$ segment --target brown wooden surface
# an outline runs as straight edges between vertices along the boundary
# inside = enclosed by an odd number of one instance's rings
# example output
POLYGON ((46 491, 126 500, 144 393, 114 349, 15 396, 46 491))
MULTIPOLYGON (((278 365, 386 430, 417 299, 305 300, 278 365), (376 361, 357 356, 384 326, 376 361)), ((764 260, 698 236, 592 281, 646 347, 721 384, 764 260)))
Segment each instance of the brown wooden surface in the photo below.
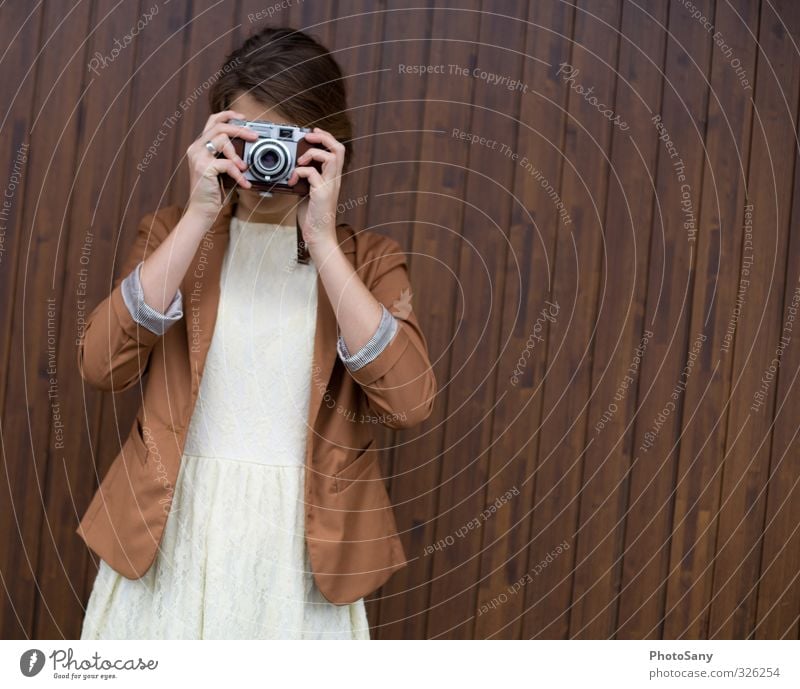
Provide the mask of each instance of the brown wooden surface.
MULTIPOLYGON (((387 2, 305 0, 278 11, 271 22, 304 28, 327 44, 344 69, 355 131, 355 157, 339 200, 368 198, 341 216, 356 227, 392 235, 408 253, 417 310, 441 387, 433 415, 420 428, 404 432, 376 429, 386 450, 383 463, 410 564, 367 600, 373 638, 800 638, 800 454, 798 442, 800 327, 796 321, 760 409, 751 408, 799 295, 800 271, 798 144, 800 6, 790 0, 693 0, 732 49, 729 55, 681 2, 454 0, 387 2), (521 81, 524 92, 460 74, 400 74, 400 64, 456 64, 521 81), (651 449, 641 445, 674 391, 700 334, 707 338, 651 449), (576 80, 630 126, 615 126, 556 73, 563 61, 578 69, 576 80), (614 400, 645 331, 653 332, 637 372, 604 428, 595 426, 614 400), (558 305, 515 383, 510 380, 547 301, 558 305), (748 266, 750 273, 730 347, 723 346, 748 266), (495 149, 451 136, 454 128, 498 141, 495 149), (681 200, 688 188, 697 233, 690 237, 681 200), (673 158, 650 118, 659 113, 676 151, 673 158), (745 207, 752 203, 752 251, 745 241, 745 207), (484 520, 480 515, 508 491, 517 493, 484 520), (542 174, 543 184, 518 163, 524 154, 542 174), (730 62, 737 62, 753 88, 745 89, 730 62), (560 217, 554 199, 562 199, 569 222, 560 217)), ((205 83, 231 48, 257 26, 247 17, 274 4, 249 0, 169 0, 129 46, 95 74, 87 67, 96 51, 106 55, 154 3, 101 0, 35 4, 14 0, 0 6, 3 93, 0 195, 11 191, 0 234, 0 414, 4 485, 0 502, 0 572, 4 593, 0 622, 3 638, 77 638, 98 561, 73 530, 118 449, 142 395, 139 386, 115 397, 84 386, 75 368, 75 344, 80 318, 105 297, 142 214, 185 199, 188 180, 183 153, 208 117, 205 83), (161 128, 167 134, 144 173, 136 169, 161 128), (188 105, 176 123, 164 124, 181 103, 188 105)))

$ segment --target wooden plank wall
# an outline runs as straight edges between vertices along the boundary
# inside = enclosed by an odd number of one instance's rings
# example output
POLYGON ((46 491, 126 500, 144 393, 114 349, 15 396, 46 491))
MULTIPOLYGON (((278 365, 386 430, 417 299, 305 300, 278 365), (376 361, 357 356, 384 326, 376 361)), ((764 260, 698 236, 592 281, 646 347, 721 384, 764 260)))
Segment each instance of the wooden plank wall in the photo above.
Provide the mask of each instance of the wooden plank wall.
POLYGON ((4 486, 0 493, 0 571, 4 593, 0 619, 3 638, 77 638, 97 563, 73 530, 121 443, 139 402, 138 389, 114 397, 85 387, 75 369, 75 342, 82 318, 106 295, 141 216, 161 205, 184 202, 188 177, 182 156, 208 116, 204 83, 235 44, 255 28, 252 13, 272 11, 272 22, 305 29, 327 44, 346 71, 357 154, 340 198, 369 197, 342 216, 353 225, 394 236, 409 254, 416 310, 424 327, 440 386, 435 411, 423 427, 405 432, 377 431, 386 449, 384 466, 410 564, 367 601, 373 638, 800 638, 800 447, 798 441, 800 330, 795 320, 800 290, 800 189, 798 131, 800 6, 791 0, 529 0, 266 2, 262 0, 82 0, 31 3, 13 0, 0 5, 3 146, 0 150, 0 413, 4 486), (129 46, 112 54, 113 47, 155 3, 159 10, 129 46), (160 130, 166 132, 152 163, 136 170, 160 130), (408 65, 444 65, 444 73, 404 74, 408 65), (454 129, 487 138, 483 145, 453 135, 454 129), (188 106, 178 122, 167 122, 177 102, 188 106), (88 69, 99 52, 107 62, 88 69))

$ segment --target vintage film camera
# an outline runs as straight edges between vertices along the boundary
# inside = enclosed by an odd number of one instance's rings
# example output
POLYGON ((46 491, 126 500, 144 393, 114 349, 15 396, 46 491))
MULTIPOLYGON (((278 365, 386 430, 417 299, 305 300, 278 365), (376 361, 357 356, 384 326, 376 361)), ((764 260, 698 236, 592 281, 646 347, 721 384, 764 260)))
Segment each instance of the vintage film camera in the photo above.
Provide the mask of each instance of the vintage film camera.
MULTIPOLYGON (((249 121, 230 119, 228 124, 251 128, 259 134, 259 140, 249 141, 233 136, 231 141, 237 153, 249 167, 242 173, 252 184, 254 190, 260 191, 290 193, 304 196, 309 193, 310 187, 308 180, 301 177, 294 186, 289 186, 287 182, 296 166, 296 160, 311 147, 325 148, 320 144, 312 144, 304 139, 305 134, 311 132, 311 129, 288 124, 278 124, 257 120, 249 121)), ((221 177, 224 188, 230 189, 237 183, 228 175, 224 173, 221 177)), ((322 162, 312 160, 308 165, 314 167, 321 172, 322 162)))

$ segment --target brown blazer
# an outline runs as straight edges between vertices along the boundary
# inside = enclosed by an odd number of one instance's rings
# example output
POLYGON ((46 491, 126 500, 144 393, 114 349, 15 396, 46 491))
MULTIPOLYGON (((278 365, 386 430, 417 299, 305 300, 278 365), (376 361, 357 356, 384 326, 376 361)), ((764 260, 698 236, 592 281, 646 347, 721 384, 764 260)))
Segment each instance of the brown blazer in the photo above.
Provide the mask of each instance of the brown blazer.
MULTIPOLYGON (((336 353, 337 326, 335 316, 319 276, 317 314, 305 464, 305 521, 306 539, 316 584, 327 600, 338 605, 350 603, 380 587, 393 573, 407 564, 391 505, 380 471, 372 430, 378 422, 392 428, 410 428, 430 416, 437 387, 424 339, 413 310, 403 308, 410 288, 404 254, 396 241, 373 232, 356 232, 343 222, 335 228, 342 248, 373 295, 397 316, 399 324, 395 337, 377 358, 355 372, 348 371, 336 353)), ((76 530, 89 547, 119 573, 132 580, 143 576, 153 564, 170 509, 184 445, 216 319, 222 263, 228 239, 232 205, 227 204, 205 236, 181 285, 184 317, 160 336, 135 323, 121 296, 121 280, 164 239, 182 216, 183 209, 174 205, 145 216, 111 293, 90 313, 76 353, 81 377, 101 390, 123 391, 138 383, 144 374, 143 401, 128 437, 101 482, 76 530)))

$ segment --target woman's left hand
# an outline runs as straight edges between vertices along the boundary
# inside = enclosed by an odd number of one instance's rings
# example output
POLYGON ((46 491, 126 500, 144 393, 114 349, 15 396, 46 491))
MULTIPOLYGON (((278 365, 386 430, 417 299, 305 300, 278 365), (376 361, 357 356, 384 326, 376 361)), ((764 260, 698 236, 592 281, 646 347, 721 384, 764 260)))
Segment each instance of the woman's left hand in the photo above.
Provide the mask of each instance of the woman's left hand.
POLYGON ((321 143, 325 148, 312 147, 297 159, 297 166, 287 182, 292 186, 301 178, 305 178, 309 181, 310 189, 309 195, 298 205, 298 217, 305 242, 311 253, 316 249, 329 250, 338 245, 336 234, 336 211, 341 183, 341 174, 344 161, 345 147, 328 132, 316 127, 304 137, 312 144, 321 143), (313 159, 322 163, 321 173, 309 164, 313 159))

